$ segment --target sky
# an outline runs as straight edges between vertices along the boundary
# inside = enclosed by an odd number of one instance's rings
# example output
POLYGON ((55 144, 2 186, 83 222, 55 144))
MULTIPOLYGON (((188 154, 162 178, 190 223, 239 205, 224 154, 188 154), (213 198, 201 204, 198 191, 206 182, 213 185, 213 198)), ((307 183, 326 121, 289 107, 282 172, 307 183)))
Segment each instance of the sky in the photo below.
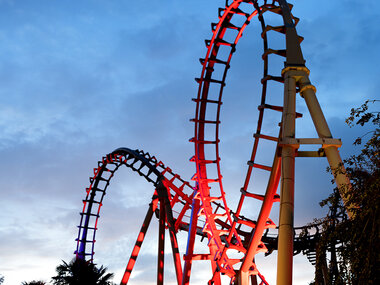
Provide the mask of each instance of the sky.
MULTIPOLYGON (((196 167, 188 160, 193 154, 193 145, 187 140, 193 136, 193 124, 188 121, 194 116, 195 105, 190 99, 196 96, 197 85, 193 78, 200 76, 201 68, 198 59, 206 54, 204 40, 211 38, 210 23, 217 21, 217 10, 226 2, 221 0, 166 1, 46 0, 0 0, 0 153, 2 160, 0 167, 0 274, 5 277, 5 284, 14 285, 35 279, 48 281, 55 273, 55 267, 63 260, 69 261, 73 256, 82 203, 90 174, 102 156, 119 147, 145 150, 156 156, 186 180, 190 180, 196 167)), ((351 108, 360 106, 366 99, 378 99, 380 62, 378 52, 380 48, 380 12, 374 0, 364 1, 293 0, 293 14, 301 19, 297 27, 298 33, 305 38, 301 45, 312 83, 317 87, 317 95, 334 137, 343 139, 342 158, 358 151, 352 144, 355 137, 366 132, 360 127, 349 128, 345 123, 351 108)), ((262 71, 262 44, 256 20, 244 32, 231 63, 222 110, 221 141, 222 169, 228 204, 234 210, 245 173, 256 125, 259 81, 262 71)), ((104 205, 98 233, 95 260, 115 273, 114 282, 119 282, 153 190, 151 186, 126 169, 118 172, 111 185, 104 205)), ((333 187, 325 159, 299 159, 296 163, 295 225, 301 226, 327 213, 317 204, 329 195, 333 187)), ((154 284, 156 254, 151 251, 157 246, 153 236, 140 254, 132 284, 154 284)), ((313 279, 314 269, 303 256, 296 256, 294 264, 294 284, 306 284, 313 279)), ((297 122, 297 134, 301 137, 314 137, 315 133, 302 98, 297 98, 297 108, 305 117, 297 122)), ((275 284, 275 255, 268 258, 259 257, 262 271, 270 284, 275 284)), ((207 266, 201 262, 194 266, 193 284, 204 284, 208 277, 207 266)), ((180 233, 180 246, 185 249, 186 233, 180 233)), ((273 66, 273 74, 280 74, 282 62, 273 66)), ((252 206, 249 214, 255 217, 260 209, 252 206)), ((274 128, 276 117, 268 121, 268 128, 274 128)), ((168 284, 173 284, 173 273, 168 271, 168 284)), ((273 39, 274 46, 284 44, 280 39, 273 39)), ((278 208, 273 207, 273 217, 278 217, 278 208)), ((169 250, 166 263, 171 263, 169 250)), ((258 176, 257 185, 264 183, 258 176)))

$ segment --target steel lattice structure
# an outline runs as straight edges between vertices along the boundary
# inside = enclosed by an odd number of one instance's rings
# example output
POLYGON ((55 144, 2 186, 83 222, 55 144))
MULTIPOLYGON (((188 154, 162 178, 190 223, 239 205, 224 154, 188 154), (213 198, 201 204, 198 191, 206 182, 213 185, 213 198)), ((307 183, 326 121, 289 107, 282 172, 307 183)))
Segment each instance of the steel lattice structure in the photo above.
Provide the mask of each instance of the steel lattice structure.
MULTIPOLYGON (((255 262, 256 253, 278 251, 277 284, 292 284, 292 256, 302 251, 307 254, 311 262, 315 261, 315 245, 319 231, 302 238, 294 235, 293 217, 294 199, 294 166, 296 157, 317 157, 326 156, 332 170, 342 164, 337 148, 341 146, 341 141, 333 138, 316 97, 316 89, 310 82, 300 45, 303 38, 298 35, 295 27, 300 20, 291 13, 292 5, 283 0, 266 1, 250 0, 226 1, 225 7, 219 8, 218 23, 212 23, 212 38, 206 41, 207 53, 200 61, 202 67, 201 76, 196 79, 199 86, 197 97, 192 99, 196 105, 195 117, 191 120, 195 126, 194 136, 190 141, 194 143, 195 153, 191 160, 196 166, 196 172, 192 179, 195 186, 184 180, 155 157, 142 151, 120 148, 103 157, 90 180, 81 216, 77 241, 76 257, 93 262, 95 239, 100 211, 105 193, 115 172, 123 165, 136 172, 154 186, 152 200, 125 271, 121 284, 127 284, 154 213, 157 213, 159 224, 159 238, 157 284, 163 284, 165 230, 169 232, 178 284, 189 284, 193 260, 205 260, 211 263, 210 284, 222 284, 221 275, 228 276, 230 284, 268 284, 255 262), (231 60, 244 30, 255 17, 260 21, 264 51, 262 55, 263 64, 262 89, 258 120, 251 154, 244 183, 240 191, 240 198, 236 209, 229 208, 222 182, 219 132, 222 97, 231 60), (295 109, 295 98, 297 93, 304 98, 319 138, 297 138, 295 132, 295 120, 302 117, 295 109), (252 193, 247 190, 256 169, 270 173, 265 193, 252 193), (264 115, 271 112, 282 112, 282 118, 278 128, 278 136, 267 135, 263 127, 264 115), (245 199, 254 199, 262 203, 257 220, 253 220, 240 215, 245 199), (267 94, 268 86, 275 83, 284 85, 284 100, 282 106, 271 105, 271 95, 267 94), (272 32, 283 34, 286 47, 280 51, 268 47, 268 38, 272 32), (259 144, 272 145, 272 151, 269 155, 273 163, 267 166, 260 162, 257 155, 259 144), (285 67, 276 75, 269 74, 269 61, 272 56, 285 57, 285 67), (194 247, 197 235, 207 238, 209 250, 207 254, 195 252, 194 247), (178 246, 176 234, 179 230, 189 232, 186 252, 178 246), (280 218, 278 227, 269 217, 273 204, 280 202, 280 218), (266 23, 265 16, 269 13, 283 19, 283 26, 274 26, 266 23), (315 150, 298 151, 299 145, 311 145, 315 150), (278 229, 278 237, 268 236, 268 229, 278 229), (280 184, 281 192, 276 192, 280 184)), ((347 178, 342 174, 337 173, 335 179, 338 185, 349 184, 347 178)))

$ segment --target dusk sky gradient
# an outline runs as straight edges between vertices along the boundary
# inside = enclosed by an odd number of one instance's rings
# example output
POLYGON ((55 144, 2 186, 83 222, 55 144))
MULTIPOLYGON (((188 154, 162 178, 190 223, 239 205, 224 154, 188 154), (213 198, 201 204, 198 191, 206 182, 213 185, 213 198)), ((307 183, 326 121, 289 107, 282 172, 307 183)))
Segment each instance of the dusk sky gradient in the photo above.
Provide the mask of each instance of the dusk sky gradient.
MULTIPOLYGON (((193 124, 188 121, 194 116, 195 104, 190 100, 198 93, 194 77, 199 77, 202 68, 197 59, 206 55, 204 40, 212 38, 210 23, 217 21, 218 7, 224 7, 225 0, 162 1, 50 0, 0 0, 0 150, 2 161, 0 165, 0 274, 5 276, 5 285, 15 285, 35 279, 49 281, 60 261, 74 258, 75 243, 85 189, 89 184, 88 179, 101 157, 119 147, 145 150, 156 156, 186 180, 190 180, 196 168, 188 159, 193 155, 193 144, 187 141, 193 136, 193 124)), ((342 158, 359 150, 351 145, 354 138, 366 132, 360 127, 349 128, 345 123, 351 108, 360 106, 366 99, 379 99, 380 81, 380 11, 375 0, 361 1, 294 0, 293 14, 301 19, 296 31, 305 38, 301 45, 312 83, 317 87, 317 95, 334 137, 343 139, 342 158)), ((229 207, 234 210, 253 142, 252 135, 255 131, 262 70, 262 44, 256 18, 245 32, 232 59, 223 101, 221 123, 221 164, 229 207)), ((154 188, 125 168, 117 174, 107 193, 99 224, 95 260, 116 274, 114 281, 119 283, 154 188)), ((333 187, 330 175, 326 173, 327 160, 321 159, 297 159, 296 170, 295 224, 301 226, 327 213, 317 204, 328 196, 333 187)), ((153 237, 139 257, 133 284, 155 284, 156 243, 153 237)), ((294 285, 306 284, 313 279, 314 269, 303 256, 296 256, 294 268, 294 285)), ((306 117, 296 126, 300 137, 316 137, 303 100, 298 97, 297 108, 306 117)), ((275 284, 275 254, 261 261, 263 274, 271 284, 275 284)), ((208 262, 198 261, 199 276, 192 276, 193 284, 205 284, 208 262)), ((186 232, 179 237, 181 245, 185 250, 186 232)), ((279 75, 282 67, 280 63, 271 74, 279 75)), ((171 251, 167 250, 167 264, 171 262, 171 251)), ((260 210, 252 207, 252 219, 260 210)), ((278 217, 278 208, 273 208, 273 216, 278 217)), ((166 277, 174 284, 173 273, 166 277)), ((273 128, 277 126, 278 118, 273 118, 273 128)), ((285 44, 275 40, 274 45, 285 44)))

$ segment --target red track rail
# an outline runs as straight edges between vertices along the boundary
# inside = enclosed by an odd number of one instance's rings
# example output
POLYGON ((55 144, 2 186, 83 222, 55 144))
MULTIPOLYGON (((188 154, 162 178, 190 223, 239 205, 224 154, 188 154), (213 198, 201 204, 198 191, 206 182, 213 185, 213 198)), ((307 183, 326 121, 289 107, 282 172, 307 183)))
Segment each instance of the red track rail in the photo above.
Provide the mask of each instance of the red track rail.
MULTIPOLYGON (((182 269, 179 249, 176 237, 176 233, 180 230, 188 231, 192 224, 188 218, 193 206, 194 196, 196 192, 192 186, 160 161, 153 156, 140 150, 131 150, 127 148, 120 148, 105 156, 98 163, 98 167, 94 169, 94 174, 90 179, 90 185, 86 190, 86 197, 83 201, 83 204, 77 240, 77 248, 75 252, 77 258, 83 259, 89 262, 93 262, 95 251, 96 233, 98 229, 98 222, 104 197, 112 179, 117 170, 123 165, 142 176, 155 187, 150 205, 146 216, 134 247, 121 284, 127 284, 132 271, 151 219, 154 213, 161 213, 159 218, 160 224, 164 224, 169 233, 171 239, 178 283, 180 284, 182 280, 182 269)), ((195 225, 194 232, 195 235, 203 235, 199 226, 195 225)), ((161 247, 164 239, 163 229, 161 225, 160 236, 161 247)), ((160 280, 162 281, 163 267, 160 267, 160 280)), ((163 261, 163 254, 161 258, 163 261)))
MULTIPOLYGON (((199 85, 197 97, 192 100, 196 103, 195 117, 191 120, 195 125, 194 137, 190 141, 194 143, 195 153, 191 160, 196 163, 196 172, 193 178, 196 182, 195 188, 175 174, 154 157, 141 151, 121 148, 106 156, 98 164, 98 168, 94 169, 94 176, 90 178, 90 183, 84 203, 78 234, 76 256, 93 262, 95 239, 99 215, 105 193, 112 177, 120 166, 124 165, 136 172, 154 185, 156 189, 124 276, 122 284, 127 283, 147 228, 154 211, 160 208, 160 243, 163 248, 165 226, 170 230, 178 284, 189 284, 192 260, 210 260, 213 270, 209 284, 221 284, 220 274, 226 274, 234 284, 238 270, 248 272, 249 275, 258 275, 262 284, 268 284, 257 268, 253 258, 257 253, 267 251, 262 239, 264 230, 277 227, 269 217, 273 203, 280 200, 277 191, 280 175, 279 139, 281 132, 281 126, 278 130, 279 136, 271 136, 263 133, 264 113, 269 110, 282 112, 283 108, 271 104, 267 91, 268 84, 275 81, 283 84, 283 78, 279 75, 268 75, 269 55, 286 56, 286 50, 276 50, 268 47, 268 31, 285 34, 286 26, 271 26, 266 24, 263 15, 267 12, 278 14, 280 18, 283 12, 277 1, 241 0, 227 1, 225 7, 219 9, 219 22, 212 24, 212 38, 206 41, 207 52, 204 59, 200 59, 202 70, 200 78, 196 79, 199 85), (227 73, 230 67, 230 62, 245 28, 256 15, 261 24, 264 51, 262 55, 263 63, 262 91, 257 125, 245 180, 241 189, 240 199, 234 213, 228 208, 223 187, 219 149, 219 130, 222 99, 227 73), (265 193, 249 193, 248 188, 255 169, 271 172, 265 193), (256 222, 240 215, 246 197, 263 202, 256 222), (180 228, 189 231, 188 243, 183 273, 181 267, 175 234, 180 228), (273 161, 272 165, 265 165, 257 161, 258 145, 270 142, 277 142, 272 153, 273 161), (193 252, 196 234, 207 236, 210 254, 197 254, 193 252), (206 219, 201 233, 197 223, 200 216, 206 219), (222 69, 221 78, 213 76, 216 69, 222 69), (191 219, 184 222, 184 217, 191 210, 191 219), (210 112, 210 105, 216 108, 216 112, 210 112), (227 53, 220 53, 221 49, 227 49, 227 53), (231 41, 231 32, 236 34, 231 41), (173 217, 174 207, 178 208, 173 217)), ((157 283, 163 284, 163 266, 159 266, 157 283)), ((299 20, 291 15, 296 25, 299 20)), ((158 255, 163 261, 163 251, 158 255)))
MULTIPOLYGON (((195 123, 195 136, 190 140, 195 146, 195 156, 191 159, 196 165, 196 174, 194 175, 199 191, 195 198, 200 200, 200 208, 199 215, 205 216, 206 222, 203 231, 208 234, 211 256, 210 260, 215 269, 210 283, 220 284, 220 273, 225 274, 234 279, 239 266, 244 259, 237 259, 229 256, 228 252, 240 252, 245 255, 249 248, 249 275, 259 275, 263 283, 268 284, 258 271, 253 261, 254 255, 258 252, 266 251, 265 244, 260 240, 265 229, 275 227, 274 222, 268 218, 274 201, 279 201, 279 197, 276 193, 280 176, 280 161, 276 154, 278 147, 273 148, 272 158, 274 157, 273 165, 269 166, 256 162, 256 156, 259 142, 272 141, 278 142, 278 137, 269 136, 262 133, 264 110, 282 111, 282 107, 272 105, 267 103, 267 85, 269 81, 283 82, 282 76, 268 75, 268 59, 270 54, 286 56, 286 50, 275 50, 268 47, 267 35, 269 31, 284 33, 285 26, 275 27, 266 24, 263 15, 266 11, 278 14, 281 18, 282 10, 276 1, 248 1, 237 0, 233 1, 226 1, 225 7, 219 9, 219 22, 211 25, 213 34, 211 40, 206 40, 207 52, 204 59, 200 59, 202 70, 200 78, 195 79, 199 85, 197 98, 192 99, 196 104, 195 118, 191 120, 195 123), (247 175, 241 190, 241 195, 237 209, 233 217, 226 202, 225 193, 223 187, 220 163, 219 144, 220 140, 219 136, 220 114, 222 103, 222 95, 224 90, 227 73, 230 67, 231 59, 244 30, 254 16, 258 16, 262 29, 262 36, 264 44, 264 52, 262 56, 264 63, 261 102, 259 106, 259 114, 252 152, 248 165, 247 175), (247 190, 254 168, 270 171, 270 177, 265 195, 249 193, 247 190), (245 197, 250 197, 264 202, 263 203, 258 220, 253 223, 239 217, 245 197), (237 231, 242 225, 254 228, 256 232, 247 245, 248 241, 243 242, 237 231), (213 77, 213 71, 221 66, 224 68, 221 78, 213 77), (224 58, 219 57, 219 52, 222 47, 229 49, 228 56, 224 58), (216 208, 210 201, 217 201, 224 206, 222 211, 216 212, 221 208, 216 208), (232 41, 224 39, 228 31, 229 36, 233 30, 236 38, 232 41), (216 106, 216 113, 208 112, 209 106, 216 106), (243 24, 239 25, 233 24, 235 18, 240 18, 238 22, 243 24), (208 173, 216 173, 216 177, 210 177, 208 173), (214 128, 214 134, 210 134, 209 128, 214 128), (208 146, 210 145, 215 146, 212 152, 208 146), (220 91, 215 92, 215 88, 220 91)), ((296 24, 299 20, 292 16, 296 24)))
MULTIPOLYGON (((194 189, 189 183, 183 180, 169 168, 148 153, 137 150, 133 151, 126 148, 121 148, 104 157, 98 163, 98 167, 94 169, 94 175, 90 179, 90 185, 86 190, 87 194, 83 202, 83 209, 81 213, 81 217, 78 234, 76 255, 79 258, 92 262, 95 253, 94 249, 96 240, 95 238, 98 227, 98 220, 100 216, 100 211, 103 204, 103 199, 112 178, 119 167, 123 165, 138 173, 157 188, 162 182, 167 190, 171 208, 176 207, 176 212, 174 228, 177 233, 185 215, 191 210, 191 206, 194 189)), ((153 195, 153 201, 156 205, 157 196, 153 195)))

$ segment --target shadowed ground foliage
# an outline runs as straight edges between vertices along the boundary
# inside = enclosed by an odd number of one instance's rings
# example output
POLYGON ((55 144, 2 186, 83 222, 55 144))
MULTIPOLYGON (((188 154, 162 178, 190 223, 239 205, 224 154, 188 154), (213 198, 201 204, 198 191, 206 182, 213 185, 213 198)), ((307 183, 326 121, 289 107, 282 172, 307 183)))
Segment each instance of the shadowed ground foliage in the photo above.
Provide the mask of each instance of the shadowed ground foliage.
POLYGON ((75 258, 67 264, 64 260, 62 265, 57 266, 56 270, 57 274, 56 276, 52 277, 52 284, 57 285, 113 285, 112 280, 114 273, 107 273, 107 268, 102 266, 98 268, 93 264, 80 259, 75 258))

